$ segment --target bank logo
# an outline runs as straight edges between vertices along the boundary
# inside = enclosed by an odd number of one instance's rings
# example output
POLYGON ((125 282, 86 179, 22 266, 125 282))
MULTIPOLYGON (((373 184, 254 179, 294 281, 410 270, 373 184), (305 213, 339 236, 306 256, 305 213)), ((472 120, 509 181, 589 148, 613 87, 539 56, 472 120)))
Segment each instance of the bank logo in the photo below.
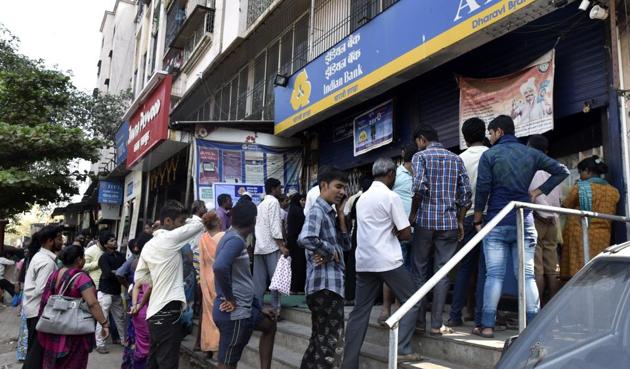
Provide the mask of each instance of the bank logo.
POLYGON ((311 84, 308 78, 307 73, 305 69, 297 75, 294 84, 293 90, 291 96, 290 102, 293 110, 297 110, 301 108, 306 107, 309 103, 311 92, 311 84))

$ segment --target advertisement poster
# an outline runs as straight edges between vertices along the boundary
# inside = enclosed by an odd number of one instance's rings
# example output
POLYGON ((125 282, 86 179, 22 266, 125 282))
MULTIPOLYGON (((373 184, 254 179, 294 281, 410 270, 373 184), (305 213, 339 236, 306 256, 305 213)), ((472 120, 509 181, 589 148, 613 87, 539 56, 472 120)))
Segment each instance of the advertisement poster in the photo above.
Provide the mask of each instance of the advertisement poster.
POLYGON ((219 151, 207 148, 200 148, 199 153, 199 161, 200 165, 199 178, 199 185, 211 185, 212 183, 220 181, 219 170, 219 151))
MULTIPOLYGON (((300 171, 302 163, 302 158, 300 154, 287 154, 285 163, 286 167, 286 171, 285 172, 286 178, 300 178, 300 171)), ((298 181, 293 182, 285 183, 285 193, 295 192, 299 192, 298 181)))
POLYGON ((219 205, 216 203, 216 199, 222 194, 226 194, 230 195, 234 205, 244 193, 248 193, 252 197, 252 201, 257 205, 261 202, 263 198, 265 193, 264 188, 264 184, 235 183, 234 183, 213 183, 213 193, 215 194, 215 203, 214 205, 216 209, 219 205))
POLYGON ((515 73, 503 77, 485 79, 459 78, 460 96, 460 149, 466 148, 465 142, 461 133, 461 126, 468 118, 479 117, 487 123, 499 115, 508 115, 512 117, 515 124, 516 136, 520 137, 543 133, 553 129, 554 125, 553 112, 554 60, 554 51, 552 50, 523 69, 515 73))
POLYGON ((245 151, 245 181, 252 183, 264 183, 265 178, 264 173, 264 153, 259 151, 245 151))
POLYGON ((238 183, 242 181, 242 165, 241 152, 237 151, 223 151, 223 180, 226 182, 231 182, 238 183))
POLYGON ((216 197, 224 191, 229 191, 225 185, 229 185, 231 195, 234 199, 243 188, 253 196, 264 193, 263 185, 266 178, 275 177, 285 185, 285 192, 300 190, 300 182, 302 163, 302 147, 284 148, 275 148, 253 143, 224 143, 199 139, 195 141, 196 154, 195 198, 204 201, 209 208, 214 206, 216 197), (215 187, 217 183, 225 186, 215 187))
POLYGON ((393 140, 393 104, 391 100, 363 114, 354 119, 354 125, 353 130, 354 134, 354 155, 355 157, 392 142, 393 140))
POLYGON ((284 186, 284 179, 285 175, 284 170, 285 165, 284 160, 284 154, 267 154, 267 158, 266 162, 267 168, 267 177, 277 178, 284 186))

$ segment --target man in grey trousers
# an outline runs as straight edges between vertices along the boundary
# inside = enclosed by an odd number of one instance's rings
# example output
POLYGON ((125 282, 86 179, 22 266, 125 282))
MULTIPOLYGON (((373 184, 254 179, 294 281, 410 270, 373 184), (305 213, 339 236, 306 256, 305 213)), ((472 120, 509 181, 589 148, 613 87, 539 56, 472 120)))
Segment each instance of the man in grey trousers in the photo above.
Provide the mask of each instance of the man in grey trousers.
MULTIPOLYGON (((278 261, 281 256, 287 257, 289 253, 283 238, 281 214, 281 209, 280 204, 277 198, 282 192, 282 186, 280 181, 274 178, 268 178, 265 182, 265 190, 266 194, 262 202, 258 205, 255 229, 255 234, 256 240, 254 254, 254 261, 253 274, 255 295, 262 305, 264 293, 268 286, 275 271, 278 261)), ((280 293, 277 291, 271 291, 272 307, 277 315, 280 311, 280 293)))
MULTIPOLYGON (((396 180, 396 166, 392 160, 384 158, 376 160, 372 169, 374 181, 369 189, 361 195, 356 206, 357 214, 356 285, 356 295, 355 306, 350 314, 346 335, 345 351, 342 369, 359 369, 359 353, 367 331, 371 311, 383 282, 388 284, 398 300, 403 304, 417 291, 412 275, 403 265, 403 258, 400 242, 411 239, 411 227, 400 197, 391 190, 396 180)), ((415 305, 400 322, 400 331, 398 347, 399 361, 420 361, 420 354, 414 353, 411 342, 419 308, 415 305)))

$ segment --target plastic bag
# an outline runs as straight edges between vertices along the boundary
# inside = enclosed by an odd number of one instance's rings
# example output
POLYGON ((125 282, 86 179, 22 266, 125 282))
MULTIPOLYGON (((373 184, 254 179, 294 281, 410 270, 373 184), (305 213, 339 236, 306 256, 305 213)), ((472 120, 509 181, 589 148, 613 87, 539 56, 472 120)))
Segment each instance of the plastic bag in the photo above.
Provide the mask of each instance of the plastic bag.
POLYGON ((20 305, 22 300, 22 292, 19 292, 13 296, 11 305, 14 307, 16 307, 20 305))
POLYGON ((292 276, 291 267, 291 257, 281 256, 278 262, 273 276, 269 288, 271 290, 275 290, 285 295, 290 295, 291 280, 292 276))

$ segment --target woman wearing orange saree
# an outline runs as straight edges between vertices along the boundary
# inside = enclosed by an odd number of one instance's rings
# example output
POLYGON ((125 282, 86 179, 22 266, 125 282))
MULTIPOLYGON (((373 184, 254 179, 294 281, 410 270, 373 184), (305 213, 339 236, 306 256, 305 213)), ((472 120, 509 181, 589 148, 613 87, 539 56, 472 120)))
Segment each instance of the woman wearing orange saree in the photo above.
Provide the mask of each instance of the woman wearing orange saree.
MULTIPOLYGON (((580 177, 576 185, 574 185, 563 203, 564 207, 607 214, 615 214, 620 197, 619 191, 601 177, 608 169, 606 164, 597 156, 592 156, 581 161, 578 165, 580 177)), ((560 263, 560 274, 563 280, 567 280, 578 272, 584 265, 582 230, 580 217, 568 217, 563 236, 564 241, 560 263)), ((611 222, 603 219, 591 219, 588 230, 589 238, 590 258, 594 257, 601 252, 611 244, 611 222)))
POLYGON ((204 352, 217 352, 219 343, 219 331, 214 322, 212 316, 213 307, 216 296, 214 280, 213 265, 215 260, 216 248, 225 232, 220 232, 220 220, 214 209, 204 215, 202 219, 207 231, 201 237, 199 243, 199 269, 200 285, 203 297, 200 339, 201 350, 204 352))

